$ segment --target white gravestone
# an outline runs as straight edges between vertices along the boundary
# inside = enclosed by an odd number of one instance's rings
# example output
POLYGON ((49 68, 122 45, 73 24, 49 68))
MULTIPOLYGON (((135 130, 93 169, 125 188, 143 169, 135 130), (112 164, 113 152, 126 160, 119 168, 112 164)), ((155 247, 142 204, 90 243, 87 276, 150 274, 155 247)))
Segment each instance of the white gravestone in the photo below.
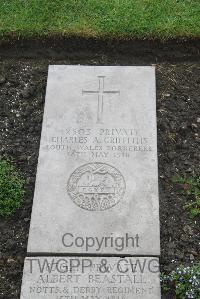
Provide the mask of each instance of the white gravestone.
POLYGON ((34 254, 44 253, 83 254, 141 255, 147 256, 160 255, 158 184, 157 157, 156 112, 155 77, 155 67, 117 66, 54 66, 49 67, 46 97, 36 183, 28 247, 28 252, 34 254))
POLYGON ((21 299, 160 299, 160 290, 158 262, 158 258, 135 258, 131 257, 122 259, 115 257, 104 258, 96 257, 89 258, 85 257, 42 257, 38 258, 26 258, 24 268, 24 275, 21 294, 21 299))

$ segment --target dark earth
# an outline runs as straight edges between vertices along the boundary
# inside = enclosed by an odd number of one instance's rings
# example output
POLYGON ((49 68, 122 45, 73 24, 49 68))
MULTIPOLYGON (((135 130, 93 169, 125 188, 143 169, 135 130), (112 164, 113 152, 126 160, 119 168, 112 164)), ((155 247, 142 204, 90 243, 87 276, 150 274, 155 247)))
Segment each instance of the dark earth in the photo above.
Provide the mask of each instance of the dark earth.
MULTIPOLYGON (((136 41, 132 48, 129 42, 119 45, 115 43, 99 45, 97 41, 94 45, 87 41, 84 45, 73 40, 62 45, 62 41, 50 45, 49 42, 40 45, 39 41, 0 45, 0 156, 10 158, 16 166, 24 175, 26 179, 24 203, 21 208, 12 216, 6 219, 0 219, 0 299, 16 299, 20 297, 20 292, 23 266, 23 262, 26 255, 26 251, 33 196, 43 114, 48 64, 77 64, 100 65, 141 65, 156 64, 157 92, 158 157, 159 163, 160 215, 161 225, 161 271, 169 272, 180 264, 188 265, 199 260, 199 245, 200 239, 199 218, 191 219, 184 207, 190 198, 180 191, 180 185, 172 182, 172 176, 177 175, 186 175, 191 176, 200 171, 200 75, 199 46, 195 43, 179 43, 174 42, 161 45, 152 42, 148 43, 136 41)), ((174 298, 173 293, 162 298, 174 298)))

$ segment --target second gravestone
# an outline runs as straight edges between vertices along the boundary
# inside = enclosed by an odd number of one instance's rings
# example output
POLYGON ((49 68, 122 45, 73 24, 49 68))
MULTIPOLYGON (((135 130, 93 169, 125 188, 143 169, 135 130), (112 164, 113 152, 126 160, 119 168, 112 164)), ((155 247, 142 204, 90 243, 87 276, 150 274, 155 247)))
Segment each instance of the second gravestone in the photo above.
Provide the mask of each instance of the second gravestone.
MULTIPOLYGON (((104 67, 82 66, 50 66, 49 71, 44 115, 37 174, 28 247, 29 255, 36 256, 48 254, 54 256, 64 255, 99 256, 91 258, 93 262, 101 265, 100 256, 115 255, 117 258, 106 258, 110 266, 109 274, 120 275, 120 270, 116 266, 119 260, 118 256, 158 256, 160 252, 157 153, 155 82, 155 67, 104 67)), ((160 298, 158 271, 152 270, 151 258, 139 258, 141 272, 141 259, 146 278, 140 282, 141 290, 136 292, 138 277, 129 281, 123 281, 123 287, 130 286, 134 288, 128 296, 125 292, 113 294, 107 291, 113 283, 109 277, 104 283, 109 284, 103 291, 102 296, 90 293, 84 295, 73 293, 73 287, 78 287, 75 282, 55 280, 57 285, 61 284, 59 290, 63 289, 63 283, 70 288, 70 296, 58 293, 59 295, 47 293, 46 298, 63 299, 70 298, 103 298, 113 299, 134 298, 160 298)), ((29 281, 34 281, 41 286, 46 287, 54 282, 39 279, 39 272, 27 273, 27 260, 24 271, 22 298, 26 298, 23 293, 29 289, 27 298, 39 298, 40 293, 29 293, 30 289, 29 281)), ((89 288, 102 285, 102 280, 90 282, 84 273, 81 283, 89 288)), ((40 257, 38 261, 40 271, 45 259, 40 257)), ((43 267, 45 271, 49 270, 49 263, 43 267)), ((60 272, 56 267, 55 275, 60 276, 60 272)), ((96 273, 92 263, 90 270, 96 273)), ((116 284, 121 283, 115 279, 116 284)), ((45 297, 45 292, 40 295, 45 297)))

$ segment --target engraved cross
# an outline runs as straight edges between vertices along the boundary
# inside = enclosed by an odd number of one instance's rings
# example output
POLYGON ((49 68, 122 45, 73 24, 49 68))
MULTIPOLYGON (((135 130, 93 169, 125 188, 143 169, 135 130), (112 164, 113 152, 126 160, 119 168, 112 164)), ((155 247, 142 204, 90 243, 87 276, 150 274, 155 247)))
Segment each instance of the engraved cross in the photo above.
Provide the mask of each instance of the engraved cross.
POLYGON ((99 86, 98 90, 89 91, 87 90, 82 90, 82 94, 97 94, 98 96, 98 100, 97 117, 97 123, 102 123, 103 118, 104 100, 104 96, 107 95, 111 94, 115 94, 119 95, 120 93, 120 91, 108 90, 104 90, 104 80, 105 76, 98 76, 99 82, 99 86))

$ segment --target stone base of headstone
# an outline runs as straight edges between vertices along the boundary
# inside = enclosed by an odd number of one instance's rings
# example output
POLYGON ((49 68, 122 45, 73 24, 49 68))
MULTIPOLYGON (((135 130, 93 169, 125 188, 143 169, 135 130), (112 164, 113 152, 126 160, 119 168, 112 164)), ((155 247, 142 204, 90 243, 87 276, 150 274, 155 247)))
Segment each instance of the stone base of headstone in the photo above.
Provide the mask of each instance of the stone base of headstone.
POLYGON ((62 256, 58 257, 31 257, 25 259, 21 296, 21 299, 134 299, 138 298, 145 299, 160 299, 159 259, 152 257, 126 257, 122 258, 116 257, 91 257, 87 256, 83 257, 67 257, 62 256))

